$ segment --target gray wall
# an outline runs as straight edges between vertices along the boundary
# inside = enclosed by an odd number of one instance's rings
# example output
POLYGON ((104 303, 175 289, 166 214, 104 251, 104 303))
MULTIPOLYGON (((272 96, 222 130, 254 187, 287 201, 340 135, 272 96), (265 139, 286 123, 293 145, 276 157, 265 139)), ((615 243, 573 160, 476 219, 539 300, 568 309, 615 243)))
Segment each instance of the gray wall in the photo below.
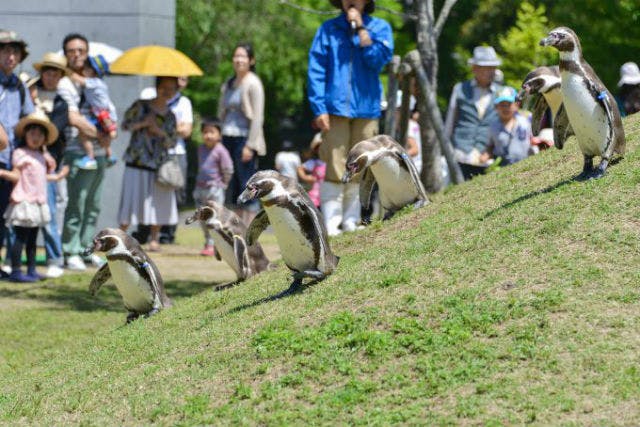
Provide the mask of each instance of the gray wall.
MULTIPOLYGON (((71 32, 77 32, 84 35, 91 41, 99 41, 124 50, 141 45, 154 44, 175 46, 175 0, 20 0, 13 2, 3 0, 0 5, 0 28, 15 30, 28 43, 29 55, 16 71, 24 71, 34 75, 32 64, 40 59, 45 52, 60 50, 62 41, 65 35, 71 32)), ((121 118, 143 88, 154 83, 150 77, 124 76, 111 76, 106 78, 112 99, 121 118)), ((102 195, 103 207, 100 217, 98 227, 115 226, 122 183, 123 163, 119 163, 108 170, 102 195)), ((118 139, 113 143, 114 152, 120 159, 128 141, 129 133, 120 132, 118 139)))

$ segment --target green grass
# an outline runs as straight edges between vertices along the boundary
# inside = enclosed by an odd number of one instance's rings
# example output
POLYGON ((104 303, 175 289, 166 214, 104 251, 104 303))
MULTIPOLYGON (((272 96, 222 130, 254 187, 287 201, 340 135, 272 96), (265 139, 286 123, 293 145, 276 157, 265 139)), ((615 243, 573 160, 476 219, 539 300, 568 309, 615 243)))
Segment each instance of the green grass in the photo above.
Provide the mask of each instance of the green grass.
MULTIPOLYGON (((366 424, 505 425, 532 423, 538 425, 634 425, 640 420, 640 332, 640 257, 638 238, 640 231, 640 116, 627 118, 628 150, 625 159, 610 168, 605 178, 584 183, 571 180, 583 167, 576 143, 570 141, 564 151, 554 150, 448 190, 422 211, 406 210, 384 224, 377 222, 363 231, 332 240, 341 261, 333 276, 292 296, 269 302, 268 298, 288 287, 289 275, 283 266, 225 291, 213 293, 206 284, 180 280, 181 272, 173 272, 167 286, 176 306, 152 318, 123 327, 125 312, 115 291, 109 287, 95 300, 86 294, 89 275, 77 275, 39 286, 0 284, 0 422, 7 424, 248 425, 366 424)), ((201 245, 199 238, 191 238, 195 247, 201 245)))

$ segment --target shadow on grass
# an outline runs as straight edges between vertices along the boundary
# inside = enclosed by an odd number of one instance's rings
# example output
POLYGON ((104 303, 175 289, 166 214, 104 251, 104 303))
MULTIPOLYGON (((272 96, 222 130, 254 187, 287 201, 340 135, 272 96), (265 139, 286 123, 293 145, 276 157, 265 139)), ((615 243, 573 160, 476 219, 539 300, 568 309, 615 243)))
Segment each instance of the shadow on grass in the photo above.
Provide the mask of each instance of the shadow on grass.
POLYGON ((549 193, 561 187, 571 183, 576 182, 579 175, 577 175, 569 179, 564 180, 540 190, 533 191, 517 198, 498 207, 489 211, 480 218, 482 220, 489 218, 497 213, 502 210, 507 209, 516 205, 522 202, 533 198, 543 194, 549 193))
POLYGON ((301 293, 306 289, 316 284, 322 280, 314 279, 305 284, 304 283, 294 289, 289 288, 277 294, 268 297, 262 298, 251 303, 244 304, 234 308, 228 311, 227 314, 237 313, 237 312, 266 303, 295 295, 301 293))
MULTIPOLYGON (((87 287, 79 285, 77 281, 73 283, 55 283, 15 284, 6 282, 6 286, 0 284, 0 299, 7 298, 21 300, 35 300, 47 304, 52 304, 61 309, 72 309, 78 311, 94 311, 98 310, 117 311, 124 311, 122 299, 115 287, 110 284, 104 285, 94 297, 89 294, 88 287, 89 278, 87 281, 87 287)), ((217 283, 186 281, 170 281, 164 284, 168 295, 172 300, 187 298, 213 288, 217 283)))

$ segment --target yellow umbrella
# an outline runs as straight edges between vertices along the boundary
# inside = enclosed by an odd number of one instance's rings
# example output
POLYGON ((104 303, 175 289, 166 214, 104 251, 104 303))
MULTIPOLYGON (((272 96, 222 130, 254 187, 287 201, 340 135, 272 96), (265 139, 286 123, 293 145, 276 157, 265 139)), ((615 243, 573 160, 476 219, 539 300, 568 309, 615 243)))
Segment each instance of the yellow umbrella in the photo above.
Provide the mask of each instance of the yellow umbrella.
POLYGON ((117 74, 128 74, 158 76, 171 76, 175 77, 188 76, 198 76, 203 75, 203 71, 188 56, 177 50, 169 47, 156 45, 148 45, 135 47, 126 51, 110 65, 110 72, 117 74))

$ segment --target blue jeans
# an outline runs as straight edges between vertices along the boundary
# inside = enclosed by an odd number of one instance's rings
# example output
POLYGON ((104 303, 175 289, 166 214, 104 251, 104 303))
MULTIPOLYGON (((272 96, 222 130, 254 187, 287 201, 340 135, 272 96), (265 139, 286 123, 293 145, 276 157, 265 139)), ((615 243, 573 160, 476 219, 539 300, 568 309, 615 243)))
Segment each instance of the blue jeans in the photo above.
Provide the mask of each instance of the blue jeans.
POLYGON ((57 223, 57 182, 47 182, 47 200, 51 216, 50 222, 42 228, 44 240, 47 261, 49 265, 63 266, 63 256, 61 238, 57 223))
POLYGON ((238 205, 237 199, 244 190, 248 181, 258 170, 258 161, 256 152, 253 159, 246 163, 242 161, 242 151, 247 141, 247 137, 239 137, 223 136, 222 141, 224 146, 228 150, 234 166, 234 171, 230 182, 229 182, 226 194, 226 204, 232 207, 257 212, 260 207, 258 200, 252 200, 241 205, 238 205))
MULTIPOLYGON (((11 248, 11 239, 9 229, 5 226, 4 214, 9 205, 10 196, 14 184, 6 180, 0 180, 0 251, 5 243, 7 243, 7 250, 5 258, 9 258, 9 252, 11 248)), ((0 162, 0 169, 8 170, 6 164, 0 162)))

